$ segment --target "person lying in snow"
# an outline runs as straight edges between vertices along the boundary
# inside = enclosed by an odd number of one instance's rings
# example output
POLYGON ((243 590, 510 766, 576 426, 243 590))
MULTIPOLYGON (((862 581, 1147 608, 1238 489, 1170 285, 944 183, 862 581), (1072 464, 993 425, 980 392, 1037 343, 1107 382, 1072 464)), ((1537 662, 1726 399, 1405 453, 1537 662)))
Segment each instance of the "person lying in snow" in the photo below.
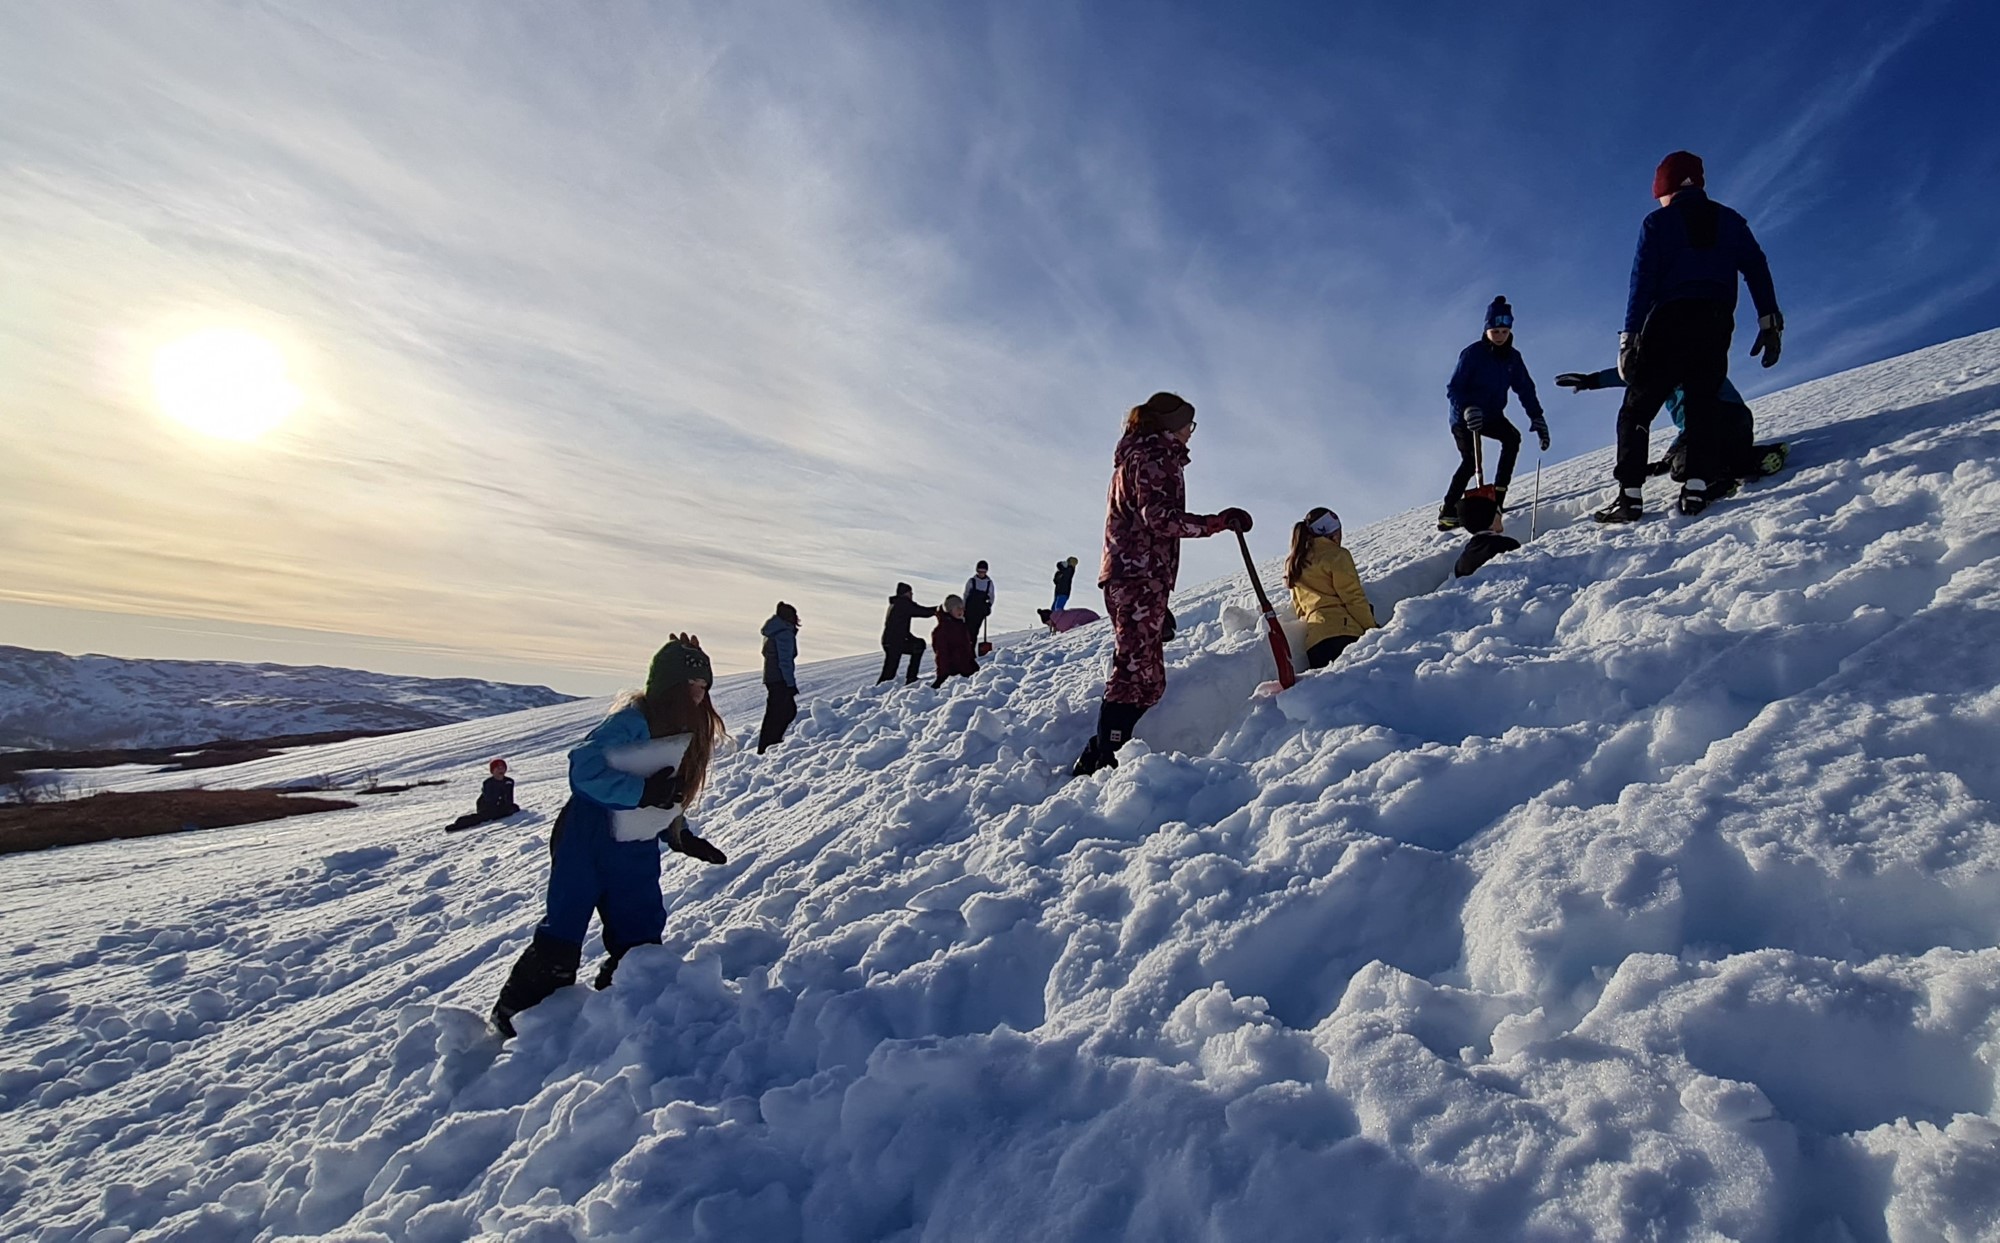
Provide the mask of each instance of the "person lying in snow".
POLYGON ((1462 551, 1454 566, 1454 576, 1460 578, 1470 576, 1494 556, 1517 549, 1521 546, 1519 541, 1505 535, 1500 506, 1488 497, 1469 495, 1462 499, 1459 512, 1462 527, 1475 533, 1462 551))
POLYGON ((1333 510, 1316 506, 1293 528, 1291 549, 1284 575, 1298 617, 1307 623, 1307 654, 1309 669, 1325 668, 1364 633, 1378 625, 1350 553, 1342 545, 1342 524, 1333 510))
POLYGON ((972 676, 979 668, 975 657, 973 633, 964 601, 958 595, 950 595, 936 612, 936 622, 932 635, 935 669, 933 688, 941 687, 947 678, 954 676, 972 676))
POLYGON ((1101 620, 1101 616, 1094 611, 1086 608, 1074 609, 1041 609, 1036 611, 1043 622, 1054 633, 1064 633, 1072 629, 1101 620))
MULTIPOLYGON (((1736 457, 1726 483, 1714 490, 1720 495, 1736 483, 1751 482, 1780 472, 1786 463, 1789 445, 1783 441, 1754 444, 1754 413, 1726 377, 1718 390, 1720 420, 1725 426, 1729 444, 1739 449, 1748 444, 1747 454, 1736 457)), ((1685 390, 1677 385, 1666 399, 1666 406, 1678 434, 1661 458, 1646 465, 1649 478, 1667 475, 1677 482, 1686 480, 1685 390)), ((1557 375, 1555 384, 1575 392, 1626 387, 1615 367, 1591 373, 1570 372, 1557 375)))
POLYGON ((514 782, 507 774, 508 766, 504 759, 496 758, 489 762, 489 776, 484 781, 473 812, 460 817, 447 827, 447 831, 458 831, 512 815, 520 810, 513 798, 514 782))
POLYGON ((1171 615, 1167 603, 1178 577, 1181 539, 1209 537, 1224 530, 1247 532, 1252 528, 1251 514, 1233 507, 1211 516, 1186 512, 1184 469, 1190 458, 1188 443, 1195 427, 1195 407, 1174 393, 1160 392, 1129 411, 1114 457, 1114 469, 1108 493, 1104 553, 1099 577, 1114 628, 1114 654, 1096 731, 1071 769, 1079 777, 1116 764, 1115 754, 1131 736, 1137 722, 1165 693, 1165 667, 1162 645, 1171 635, 1171 615))
POLYGON ((713 679, 711 663, 693 635, 677 635, 654 656, 645 688, 624 700, 569 756, 570 797, 553 827, 546 911, 531 942, 515 964, 490 1015, 493 1026, 504 1037, 514 1036, 513 1017, 575 981, 591 913, 599 913, 607 957, 595 981, 598 989, 607 987, 622 956, 636 945, 660 943, 666 918, 660 883, 660 845, 715 865, 726 862, 723 852, 693 833, 684 814, 704 786, 715 743, 726 733, 707 693, 713 679))

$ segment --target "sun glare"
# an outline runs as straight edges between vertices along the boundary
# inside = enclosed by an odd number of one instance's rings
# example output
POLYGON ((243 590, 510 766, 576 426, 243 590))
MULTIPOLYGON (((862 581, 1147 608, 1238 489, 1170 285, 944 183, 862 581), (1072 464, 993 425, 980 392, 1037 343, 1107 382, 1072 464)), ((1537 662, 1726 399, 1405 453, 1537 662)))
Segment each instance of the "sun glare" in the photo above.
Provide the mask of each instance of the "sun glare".
POLYGON ((153 357, 152 380, 155 397, 164 414, 204 434, 235 441, 254 441, 295 413, 304 395, 288 376, 285 357, 275 344, 260 335, 239 329, 213 328, 186 336, 161 347, 153 357))

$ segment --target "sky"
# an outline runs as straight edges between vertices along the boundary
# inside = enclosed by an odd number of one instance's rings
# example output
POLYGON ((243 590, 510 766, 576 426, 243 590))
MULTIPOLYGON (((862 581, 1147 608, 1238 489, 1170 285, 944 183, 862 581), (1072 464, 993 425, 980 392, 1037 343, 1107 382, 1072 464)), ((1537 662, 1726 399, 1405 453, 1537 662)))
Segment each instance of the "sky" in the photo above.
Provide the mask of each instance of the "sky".
MULTIPOLYGON (((2000 323, 2000 257, 1990 227, 2000 164, 2000 84, 1986 68, 2000 13, 1990 4, 1391 5, 1052 3, 369 3, 29 3, 0 8, 0 643, 139 656, 266 659, 538 682, 583 694, 634 684, 668 631, 695 630, 724 671, 752 667, 774 602, 798 605, 807 660, 870 649, 897 580, 934 603, 988 558, 1001 589, 996 627, 1029 626, 1060 556, 1095 564, 1110 457, 1125 409, 1164 388, 1197 405, 1189 507, 1251 509, 1257 555, 1278 556, 1293 519, 1325 503, 1353 524, 1437 501, 1454 461, 1442 387, 1491 296, 1506 294, 1551 420, 1554 461, 1611 442, 1615 399, 1555 390, 1554 373, 1610 366, 1653 166, 1676 147, 1702 154, 1712 195, 1747 215, 1769 255, 1788 330, 1781 364, 1757 368, 1744 298, 1732 372, 1748 397, 2000 323), (290 418, 254 442, 220 441, 164 416, 150 378, 157 349, 213 328, 252 332, 278 346, 302 400, 290 418)), ((1190 545, 1185 584, 1241 566, 1231 543, 1190 545)))

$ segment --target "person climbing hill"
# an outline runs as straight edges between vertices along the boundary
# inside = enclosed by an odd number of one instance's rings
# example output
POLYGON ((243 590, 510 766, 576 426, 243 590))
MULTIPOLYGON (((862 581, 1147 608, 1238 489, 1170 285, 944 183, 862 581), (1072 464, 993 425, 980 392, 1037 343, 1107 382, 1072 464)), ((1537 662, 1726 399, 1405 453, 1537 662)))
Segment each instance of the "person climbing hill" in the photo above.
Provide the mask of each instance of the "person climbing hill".
POLYGON ((764 667, 763 680, 767 690, 767 706, 760 729, 757 753, 762 754, 770 747, 780 742, 797 715, 797 686, 796 671, 797 637, 801 622, 794 605, 781 601, 776 605, 773 616, 762 626, 764 667))
POLYGON ((1438 530, 1452 530, 1458 525, 1457 504, 1476 468, 1476 439, 1483 437, 1498 442, 1501 452, 1490 482, 1503 504, 1520 448, 1520 432, 1503 413, 1510 389, 1518 395, 1542 450, 1549 448, 1550 438, 1543 410, 1525 362, 1514 344, 1514 315, 1505 297, 1495 297, 1487 308, 1482 338, 1462 350, 1446 389, 1450 408, 1449 425, 1460 455, 1459 465, 1451 478, 1438 517, 1438 530))
POLYGON ((913 684, 918 680, 925 643, 911 634, 910 627, 915 620, 935 615, 936 608, 915 603, 912 585, 898 582, 895 595, 889 599, 881 642, 886 657, 878 684, 892 680, 903 657, 909 657, 909 667, 905 684, 913 684))
POLYGON ((959 596, 947 596, 944 603, 936 612, 936 622, 932 636, 935 670, 933 688, 941 687, 947 678, 954 676, 972 676, 979 668, 976 660, 973 633, 965 603, 959 596))
POLYGON ((713 666, 693 635, 675 635, 653 658, 644 691, 631 694, 569 754, 570 797, 556 820, 550 839, 551 865, 544 916, 502 988, 491 1015, 492 1026, 505 1038, 514 1036, 513 1017, 575 981, 591 914, 599 914, 607 957, 596 979, 596 988, 608 988, 620 959, 635 945, 659 943, 666 919, 660 883, 660 845, 708 863, 726 863, 724 854, 689 828, 686 813, 704 787, 714 746, 724 735, 724 725, 708 696, 713 666))
POLYGON ((1284 576, 1297 615, 1307 623, 1307 656, 1310 669, 1325 668, 1364 633, 1378 625, 1352 557, 1342 542, 1342 525, 1337 514, 1326 506, 1314 507, 1294 527, 1284 576))
POLYGON ((1066 609, 1072 592, 1074 578, 1079 559, 1073 556, 1063 561, 1057 561, 1053 578, 1054 594, 1050 612, 1059 612, 1066 609))
POLYGON ((1738 274, 1749 288, 1758 317, 1758 333, 1749 352, 1770 368, 1780 356, 1784 324, 1766 257, 1744 217, 1707 197, 1703 162, 1691 152, 1675 151, 1664 158, 1654 173, 1653 193, 1660 206, 1643 221, 1631 275, 1625 321, 1619 340, 1618 371, 1627 386, 1617 422, 1616 497, 1592 516, 1601 523, 1627 523, 1642 516, 1651 423, 1674 390, 1683 390, 1686 467, 1678 505, 1683 515, 1698 515, 1727 490, 1732 467, 1748 458, 1750 430, 1723 416, 1721 386, 1727 380, 1729 347, 1734 332, 1738 274))
POLYGON ((1116 755, 1144 713, 1161 698, 1165 689, 1164 637, 1170 622, 1168 599, 1177 582, 1181 539, 1208 537, 1225 530, 1248 532, 1253 524, 1249 512, 1233 507, 1211 516, 1186 512, 1184 470, 1190 459, 1188 444, 1196 425, 1194 407, 1175 393, 1159 392, 1127 413, 1108 491, 1103 558, 1098 583, 1103 588, 1114 631, 1114 655, 1096 730, 1071 770, 1079 777, 1116 764, 1116 755))

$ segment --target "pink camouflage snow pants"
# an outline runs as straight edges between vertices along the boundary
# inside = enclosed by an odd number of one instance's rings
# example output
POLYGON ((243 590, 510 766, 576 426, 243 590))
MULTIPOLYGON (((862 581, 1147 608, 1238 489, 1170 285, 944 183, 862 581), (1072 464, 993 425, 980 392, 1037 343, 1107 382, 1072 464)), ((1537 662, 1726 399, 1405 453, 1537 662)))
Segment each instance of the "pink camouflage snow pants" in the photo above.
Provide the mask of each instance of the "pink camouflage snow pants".
POLYGON ((1158 702, 1165 691, 1165 668, 1162 635, 1168 610, 1169 588, 1163 581, 1143 580, 1111 580, 1103 589, 1114 632, 1114 657, 1104 693, 1104 700, 1149 708, 1158 702))

